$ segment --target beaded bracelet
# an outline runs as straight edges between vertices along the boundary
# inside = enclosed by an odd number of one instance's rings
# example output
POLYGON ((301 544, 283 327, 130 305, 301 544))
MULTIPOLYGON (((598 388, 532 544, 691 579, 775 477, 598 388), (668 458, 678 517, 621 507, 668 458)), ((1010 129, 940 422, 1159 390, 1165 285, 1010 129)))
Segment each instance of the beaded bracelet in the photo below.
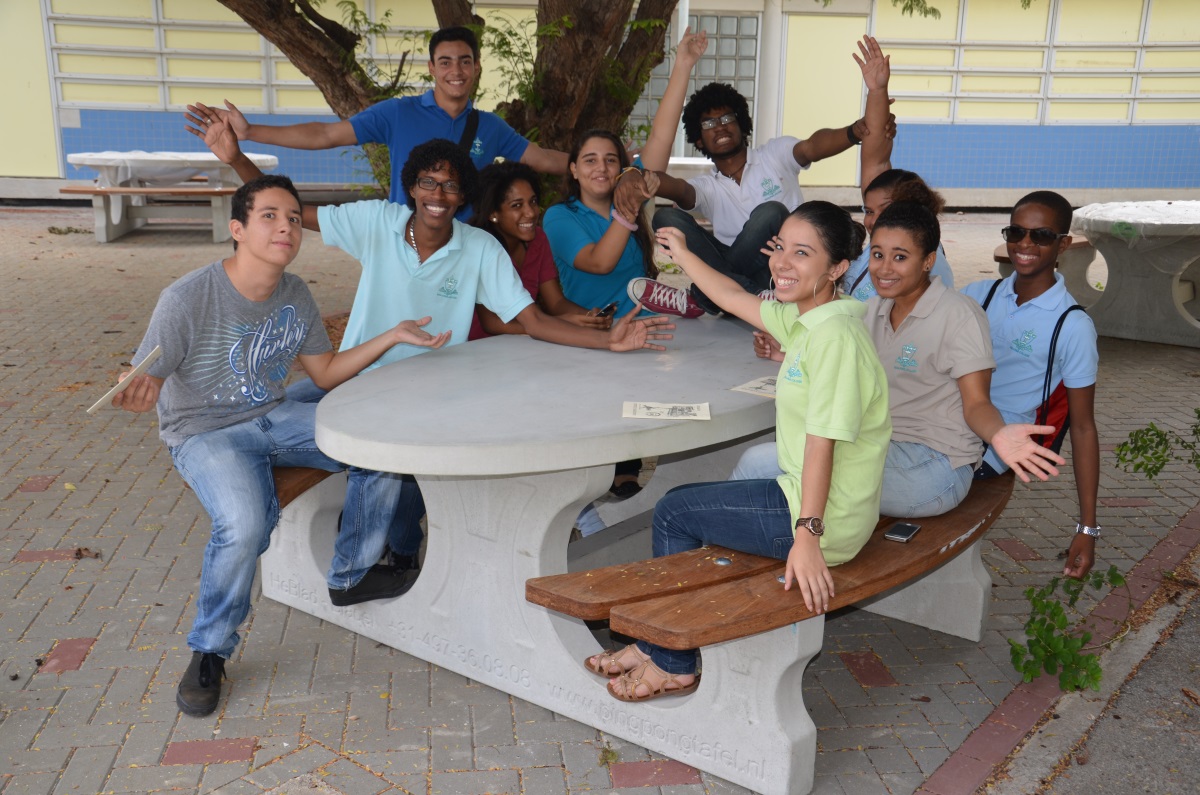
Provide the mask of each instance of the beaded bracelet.
POLYGON ((627 220, 617 212, 616 208, 614 207, 611 212, 611 218, 629 231, 633 232, 637 231, 637 225, 627 220))

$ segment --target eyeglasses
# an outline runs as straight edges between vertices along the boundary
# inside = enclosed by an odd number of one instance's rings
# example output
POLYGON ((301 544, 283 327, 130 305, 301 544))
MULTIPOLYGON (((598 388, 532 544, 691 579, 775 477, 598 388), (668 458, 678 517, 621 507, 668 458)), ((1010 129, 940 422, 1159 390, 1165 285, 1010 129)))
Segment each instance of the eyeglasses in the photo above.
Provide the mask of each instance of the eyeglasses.
POLYGON ((701 121, 699 126, 703 130, 711 130, 718 126, 724 126, 734 124, 737 120, 736 114, 727 114, 717 118, 708 118, 701 121))
POLYGON ((440 187, 445 194, 450 195, 458 195, 461 191, 461 186, 457 181, 449 180, 440 182, 430 177, 421 177, 416 180, 416 185, 422 189, 428 191, 432 191, 440 187))
POLYGON ((1015 225, 1005 226, 1001 231, 1003 239, 1008 243, 1014 244, 1022 242, 1028 234, 1034 244, 1040 246, 1048 246, 1069 235, 1062 233, 1057 233, 1054 229, 1046 228, 1028 229, 1015 225))

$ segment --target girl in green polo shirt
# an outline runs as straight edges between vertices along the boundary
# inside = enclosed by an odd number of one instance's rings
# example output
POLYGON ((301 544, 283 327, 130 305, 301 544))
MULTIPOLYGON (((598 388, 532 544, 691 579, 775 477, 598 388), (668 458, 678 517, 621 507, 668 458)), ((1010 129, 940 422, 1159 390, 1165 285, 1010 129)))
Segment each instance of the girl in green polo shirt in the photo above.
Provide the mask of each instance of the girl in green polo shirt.
MULTIPOLYGON (((781 339, 786 356, 777 381, 777 428, 779 464, 783 474, 776 479, 693 484, 672 489, 655 507, 653 544, 656 557, 714 544, 787 561, 783 590, 799 587, 808 609, 823 614, 835 589, 828 567, 849 561, 864 546, 877 522, 883 464, 891 432, 886 378, 862 322, 865 304, 838 297, 837 282, 861 251, 866 232, 842 209, 825 201, 803 203, 787 218, 774 242, 770 263, 777 301, 765 301, 705 264, 687 249, 683 234, 672 227, 657 231, 659 247, 723 310, 781 339)), ((620 700, 634 701, 693 692, 698 683, 695 651, 673 651, 641 641, 622 650, 588 657, 584 665, 597 674, 610 677, 609 693, 620 700)))

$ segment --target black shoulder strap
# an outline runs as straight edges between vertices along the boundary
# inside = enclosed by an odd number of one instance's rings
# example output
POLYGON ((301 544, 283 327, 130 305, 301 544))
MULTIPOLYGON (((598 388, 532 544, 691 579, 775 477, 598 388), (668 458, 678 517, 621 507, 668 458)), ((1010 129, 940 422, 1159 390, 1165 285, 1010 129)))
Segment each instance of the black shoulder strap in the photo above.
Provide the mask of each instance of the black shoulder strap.
POLYGON ((1003 279, 996 279, 990 289, 980 307, 985 311, 987 310, 994 295, 1003 279))
POLYGON ((1057 342, 1062 328, 1068 315, 1073 311, 1077 310, 1084 311, 1084 306, 1076 304, 1066 309, 1059 318, 1053 331, 1048 350, 1048 358, 1047 367, 1044 379, 1041 403, 1036 418, 1036 424, 1042 424, 1049 410, 1049 399, 1053 388, 1052 379, 1053 368, 1056 352, 1057 342))
POLYGON ((465 128, 458 144, 459 148, 466 154, 470 154, 479 125, 479 113, 478 109, 472 108, 467 117, 465 128))

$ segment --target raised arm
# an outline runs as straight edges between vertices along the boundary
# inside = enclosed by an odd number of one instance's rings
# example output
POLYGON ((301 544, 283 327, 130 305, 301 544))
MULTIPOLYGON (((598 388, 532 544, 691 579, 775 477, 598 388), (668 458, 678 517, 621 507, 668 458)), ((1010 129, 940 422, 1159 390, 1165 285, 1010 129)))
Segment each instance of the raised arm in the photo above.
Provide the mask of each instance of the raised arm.
POLYGON ((860 154, 861 190, 865 191, 867 187, 878 175, 891 168, 890 159, 893 147, 893 138, 884 133, 888 125, 890 99, 888 95, 888 84, 890 77, 890 56, 884 56, 876 39, 870 36, 864 36, 858 47, 861 59, 857 53, 852 56, 860 68, 867 91, 866 110, 864 118, 869 133, 863 137, 860 154))
POLYGON ((678 129, 691 72, 709 46, 705 30, 693 35, 689 26, 685 31, 676 50, 675 60, 666 89, 656 111, 648 138, 641 152, 641 159, 645 168, 657 171, 666 170, 669 160, 670 152, 678 129))
POLYGON ((273 125, 251 124, 233 103, 224 99, 225 109, 199 104, 187 106, 188 112, 185 116, 189 122, 195 123, 197 117, 205 114, 217 116, 228 123, 239 140, 282 146, 295 149, 318 150, 358 144, 355 131, 349 121, 325 122, 311 122, 289 125, 273 125))
MULTIPOLYGON (((228 122, 206 105, 188 106, 194 115, 189 115, 189 124, 185 129, 203 140, 205 144, 221 162, 232 167, 244 183, 260 177, 263 173, 240 149, 236 135, 232 131, 228 122)), ((315 207, 304 205, 302 209, 302 227, 314 231, 319 231, 318 213, 315 207)))
POLYGON ((330 390, 346 381, 364 369, 397 344, 409 344, 422 347, 439 348, 449 341, 452 332, 444 331, 437 335, 432 335, 420 328, 432 321, 429 316, 416 320, 405 320, 393 328, 355 347, 336 353, 330 351, 320 354, 298 356, 297 360, 320 389, 330 390))
POLYGON ((567 153, 556 150, 542 148, 535 143, 530 142, 519 162, 529 166, 539 173, 545 174, 562 175, 567 173, 569 159, 567 153))
POLYGON ((793 155, 798 165, 805 166, 838 154, 850 148, 857 141, 864 140, 869 133, 865 120, 861 118, 847 127, 833 129, 825 128, 815 131, 806 139, 800 141, 793 147, 793 155))
POLYGON ((740 318, 760 330, 765 330, 761 316, 762 298, 747 292, 736 282, 709 266, 688 249, 682 232, 672 226, 657 230, 656 236, 662 252, 683 269, 701 291, 722 309, 740 318))

